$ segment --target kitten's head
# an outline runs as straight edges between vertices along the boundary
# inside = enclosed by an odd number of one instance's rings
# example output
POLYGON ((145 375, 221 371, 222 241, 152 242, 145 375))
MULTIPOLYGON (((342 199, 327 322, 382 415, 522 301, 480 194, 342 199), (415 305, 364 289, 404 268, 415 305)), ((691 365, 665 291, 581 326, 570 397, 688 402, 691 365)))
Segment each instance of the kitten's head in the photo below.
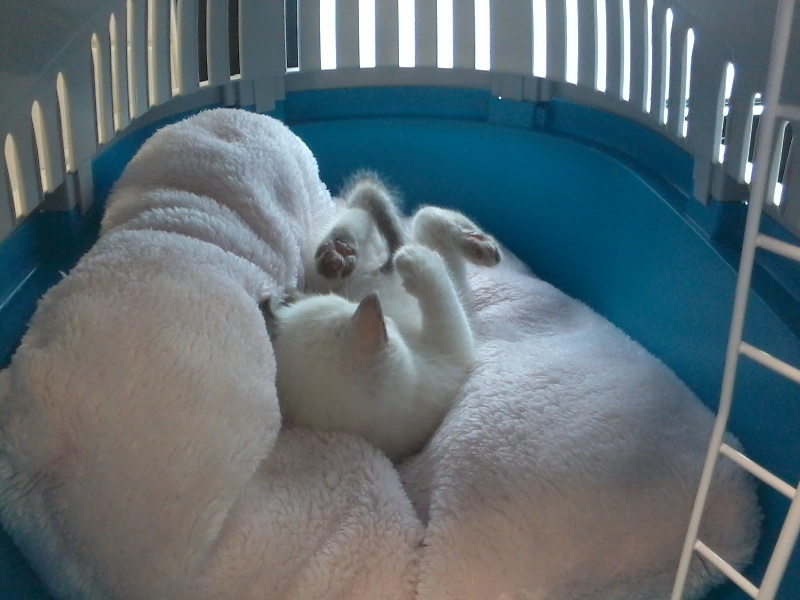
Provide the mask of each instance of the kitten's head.
POLYGON ((277 366, 279 392, 286 400, 289 396, 304 398, 322 394, 343 395, 357 393, 356 387, 380 379, 386 370, 397 370, 397 356, 405 354, 403 342, 392 321, 384 316, 378 294, 372 293, 356 304, 336 295, 310 295, 291 303, 269 301, 262 302, 262 309, 273 343, 277 366))

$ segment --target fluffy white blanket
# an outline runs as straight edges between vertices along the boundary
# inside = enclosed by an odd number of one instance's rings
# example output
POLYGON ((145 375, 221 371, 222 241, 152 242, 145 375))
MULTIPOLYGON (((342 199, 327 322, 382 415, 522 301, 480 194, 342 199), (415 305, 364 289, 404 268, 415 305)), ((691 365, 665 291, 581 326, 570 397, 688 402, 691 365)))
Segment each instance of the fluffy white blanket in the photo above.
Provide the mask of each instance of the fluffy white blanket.
MULTIPOLYGON (((274 385, 274 360, 257 302, 265 294, 301 282, 303 252, 335 208, 306 146, 281 124, 267 117, 229 109, 206 112, 157 132, 133 159, 110 199, 100 240, 72 272, 44 296, 10 367, 0 374, 0 519, 58 597, 89 599, 473 599, 521 597, 548 600, 667 598, 711 426, 711 415, 665 367, 595 313, 528 274, 512 260, 495 270, 473 273, 480 360, 457 405, 427 449, 398 469, 362 440, 344 435, 282 430, 274 385)), ((708 543, 737 566, 749 560, 757 539, 759 515, 751 482, 727 464, 714 484, 703 534, 708 543)), ((719 576, 697 561, 690 585, 697 594, 719 576)))

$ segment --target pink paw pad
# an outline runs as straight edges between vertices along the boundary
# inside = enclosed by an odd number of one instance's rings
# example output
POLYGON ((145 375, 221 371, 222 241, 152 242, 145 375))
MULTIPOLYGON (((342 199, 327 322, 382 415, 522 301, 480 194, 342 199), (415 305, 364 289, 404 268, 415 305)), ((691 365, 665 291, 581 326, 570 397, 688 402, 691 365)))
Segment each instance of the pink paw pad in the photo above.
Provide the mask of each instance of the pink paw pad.
POLYGON ((329 279, 340 278, 345 278, 352 274, 355 269, 357 261, 357 251, 345 242, 339 239, 323 241, 316 251, 315 258, 317 271, 323 276, 329 279))
POLYGON ((463 248, 466 254, 468 259, 477 264, 485 266, 494 266, 500 262, 501 256, 499 248, 493 238, 478 231, 470 231, 465 233, 462 239, 463 248))

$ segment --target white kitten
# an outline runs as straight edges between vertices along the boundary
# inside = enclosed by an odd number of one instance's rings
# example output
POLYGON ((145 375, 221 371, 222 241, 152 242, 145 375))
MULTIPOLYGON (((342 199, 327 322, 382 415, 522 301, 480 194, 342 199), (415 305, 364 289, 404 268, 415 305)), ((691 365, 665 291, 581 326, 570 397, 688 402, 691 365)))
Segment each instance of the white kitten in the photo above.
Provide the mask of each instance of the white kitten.
POLYGON ((375 175, 362 173, 344 194, 346 206, 323 238, 309 264, 307 291, 318 292, 311 295, 291 294, 283 302, 267 301, 262 306, 275 349, 278 394, 284 419, 290 425, 360 434, 395 461, 419 450, 442 421, 474 361, 474 341, 465 308, 469 295, 465 261, 492 267, 501 260, 496 242, 461 213, 427 206, 415 213, 407 233, 390 193, 375 175), (385 261, 375 245, 376 234, 388 252, 385 261))

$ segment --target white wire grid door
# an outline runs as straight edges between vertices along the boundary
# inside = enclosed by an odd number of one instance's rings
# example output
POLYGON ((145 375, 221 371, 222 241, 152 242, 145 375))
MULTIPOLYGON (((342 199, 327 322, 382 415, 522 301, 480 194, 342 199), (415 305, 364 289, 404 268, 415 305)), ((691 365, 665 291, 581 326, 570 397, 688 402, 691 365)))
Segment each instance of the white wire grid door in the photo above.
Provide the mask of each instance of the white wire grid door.
MULTIPOLYGON (((800 262, 800 247, 760 233, 762 212, 774 198, 774 172, 781 158, 782 136, 786 123, 800 123, 800 107, 781 103, 783 84, 795 5, 794 0, 781 0, 777 15, 766 91, 766 100, 756 152, 757 159, 740 264, 719 408, 672 595, 672 600, 681 600, 693 553, 696 552, 721 571, 750 596, 758 600, 772 600, 777 592, 800 531, 800 485, 792 486, 722 441, 730 415, 739 358, 744 356, 800 385, 800 370, 742 340, 743 330, 756 251, 760 249, 800 262), (698 534, 713 473, 720 455, 724 455, 756 477, 792 501, 760 585, 756 586, 699 539, 698 534)), ((793 180, 785 184, 786 197, 800 196, 800 186, 793 180)))
MULTIPOLYGON (((620 114, 658 131, 694 156, 694 196, 703 203, 709 198, 742 199, 752 171, 752 141, 761 106, 765 69, 751 63, 736 65, 732 53, 712 32, 699 29, 689 13, 670 0, 290 0, 97 0, 94 15, 28 87, 0 112, 0 136, 5 144, 0 163, 7 185, 0 185, 0 239, 49 195, 66 186, 59 208, 92 203, 91 160, 98 150, 122 132, 156 118, 213 103, 256 106, 257 110, 270 110, 286 91, 352 86, 425 85, 483 88, 510 100, 539 101, 560 97, 620 114)), ((792 231, 800 232, 800 209, 777 194, 772 215, 792 231)), ((774 172, 774 190, 785 166, 774 172)))

